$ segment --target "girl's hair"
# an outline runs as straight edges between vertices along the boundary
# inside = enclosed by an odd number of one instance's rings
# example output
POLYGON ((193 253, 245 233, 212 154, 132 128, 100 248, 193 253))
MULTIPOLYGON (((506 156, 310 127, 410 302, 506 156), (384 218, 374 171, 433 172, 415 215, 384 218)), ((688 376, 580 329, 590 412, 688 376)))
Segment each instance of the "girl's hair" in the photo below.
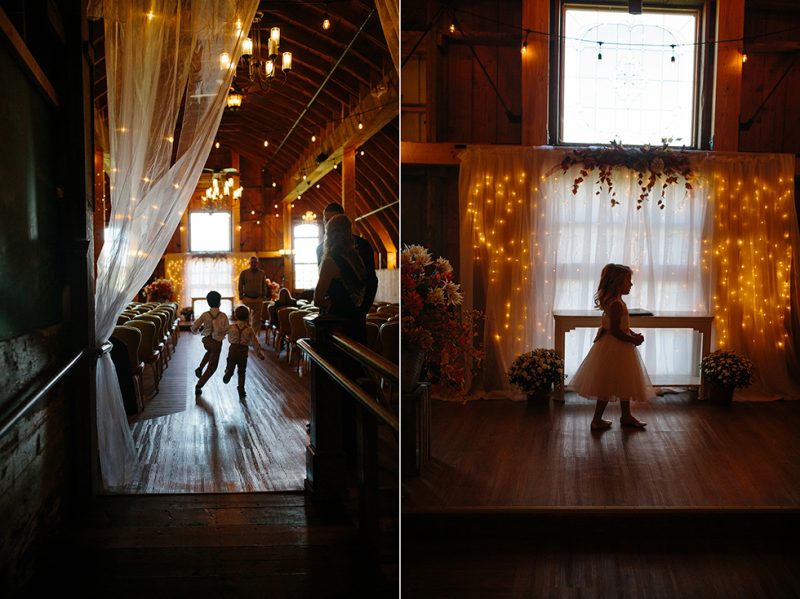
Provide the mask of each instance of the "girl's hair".
POLYGON ((609 301, 618 295, 619 288, 632 271, 630 267, 620 264, 609 263, 603 267, 598 288, 594 296, 594 303, 596 308, 605 310, 609 301))
POLYGON ((324 251, 324 255, 333 257, 335 256, 345 259, 359 279, 363 279, 366 273, 366 269, 362 260, 355 248, 350 220, 345 214, 338 214, 328 220, 325 228, 324 251))

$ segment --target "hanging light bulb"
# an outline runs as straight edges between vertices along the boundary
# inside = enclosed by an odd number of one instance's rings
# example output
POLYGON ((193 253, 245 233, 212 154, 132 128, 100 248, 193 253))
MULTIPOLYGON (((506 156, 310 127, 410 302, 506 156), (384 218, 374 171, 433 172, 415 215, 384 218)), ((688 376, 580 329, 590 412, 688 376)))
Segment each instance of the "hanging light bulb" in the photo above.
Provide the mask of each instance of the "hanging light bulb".
POLYGON ((230 55, 226 52, 222 52, 219 57, 220 69, 223 70, 227 70, 231 65, 230 55))
POLYGON ((316 136, 312 134, 311 139, 311 141, 312 143, 316 141, 316 136))
POLYGON ((363 128, 363 121, 362 123, 360 116, 359 119, 358 124, 357 126, 359 130, 362 130, 363 128))
POLYGON ((269 146, 269 142, 268 140, 264 140, 263 145, 265 148, 269 146))
POLYGON ((253 42, 252 38, 247 37, 243 42, 242 47, 242 56, 252 56, 253 52, 253 42))
POLYGON ((598 42, 598 51, 597 58, 598 60, 602 60, 602 46, 603 42, 598 42))
POLYGON ((265 76, 269 79, 273 79, 275 72, 275 65, 273 60, 270 59, 265 62, 265 76))
POLYGON ((282 55, 282 70, 285 72, 290 72, 292 69, 292 52, 284 52, 282 55))
POLYGON ((331 22, 328 14, 326 13, 323 20, 322 25, 324 31, 330 30, 331 22))

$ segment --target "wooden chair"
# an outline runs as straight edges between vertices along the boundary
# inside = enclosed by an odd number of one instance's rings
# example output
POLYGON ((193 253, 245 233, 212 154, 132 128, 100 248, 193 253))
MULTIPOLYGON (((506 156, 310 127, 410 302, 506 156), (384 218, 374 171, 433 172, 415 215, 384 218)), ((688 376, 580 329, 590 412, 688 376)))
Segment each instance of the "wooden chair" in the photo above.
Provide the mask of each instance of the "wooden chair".
POLYGON ((380 327, 377 323, 367 320, 366 324, 367 342, 367 347, 377 353, 380 353, 379 337, 380 327))
POLYGON ((289 318, 291 312, 298 310, 294 307, 282 307, 277 310, 278 322, 279 323, 275 341, 275 347, 276 353, 279 357, 283 344, 284 340, 288 339, 291 334, 291 326, 289 318))
POLYGON ((132 316, 122 313, 118 316, 116 324, 119 325, 117 326, 125 324, 127 321, 131 320, 132 316))
MULTIPOLYGON (((290 334, 287 341, 287 361, 291 366, 292 356, 295 348, 299 349, 297 346, 297 341, 306 336, 306 328, 303 319, 309 312, 306 310, 298 309, 289 313, 290 330, 290 334)), ((302 352, 299 352, 300 355, 297 366, 299 371, 302 359, 302 352)))
MULTIPOLYGON (((140 348, 142 344, 141 332, 135 327, 121 325, 115 327, 112 334, 112 345, 115 338, 125 347, 125 359, 127 363, 127 368, 122 364, 115 362, 124 401, 127 395, 134 395, 127 401, 135 406, 135 411, 131 412, 129 407, 125 409, 128 414, 142 412, 144 405, 142 387, 142 377, 144 365, 140 358, 140 348), (129 375, 130 380, 126 380, 129 375)), ((112 355, 112 362, 115 356, 112 355)))
POLYGON ((142 316, 159 319, 160 323, 157 334, 162 346, 162 362, 163 366, 162 371, 168 366, 167 362, 171 356, 168 323, 169 317, 163 312, 154 309, 142 316))
POLYGON ((384 323, 380 328, 379 334, 381 353, 385 358, 396 364, 399 364, 399 319, 393 321, 384 323))
POLYGON ((161 377, 163 360, 164 347, 160 330, 161 324, 161 320, 157 317, 147 314, 143 314, 132 320, 129 324, 136 322, 144 322, 152 325, 152 330, 148 328, 148 333, 146 336, 143 330, 143 339, 149 339, 150 353, 145 361, 145 363, 150 365, 153 370, 156 392, 158 392, 158 382, 161 377))
POLYGON ((136 327, 141 332, 142 338, 140 349, 139 357, 142 363, 150 366, 153 375, 154 385, 154 395, 158 393, 161 373, 159 368, 160 364, 160 359, 158 345, 156 335, 156 325, 151 321, 143 319, 133 319, 126 326, 136 327))

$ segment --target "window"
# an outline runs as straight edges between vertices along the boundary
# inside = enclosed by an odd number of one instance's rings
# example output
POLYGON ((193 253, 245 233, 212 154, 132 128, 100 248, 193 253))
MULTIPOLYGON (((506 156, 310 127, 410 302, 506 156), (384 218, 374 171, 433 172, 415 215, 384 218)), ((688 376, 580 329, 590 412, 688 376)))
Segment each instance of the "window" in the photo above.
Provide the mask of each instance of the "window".
POLYGON ((698 13, 694 11, 647 11, 640 15, 631 15, 623 11, 565 6, 563 16, 561 80, 561 143, 606 144, 613 140, 629 145, 661 144, 663 139, 671 139, 670 145, 694 147, 698 27, 698 13))
POLYGON ((189 217, 189 246, 190 252, 230 252, 232 243, 231 238, 231 212, 190 212, 189 217))
POLYGON ((316 249, 320 240, 320 225, 315 222, 298 224, 294 226, 293 237, 293 246, 295 251, 294 258, 294 289, 312 289, 316 287, 318 276, 318 269, 316 249))

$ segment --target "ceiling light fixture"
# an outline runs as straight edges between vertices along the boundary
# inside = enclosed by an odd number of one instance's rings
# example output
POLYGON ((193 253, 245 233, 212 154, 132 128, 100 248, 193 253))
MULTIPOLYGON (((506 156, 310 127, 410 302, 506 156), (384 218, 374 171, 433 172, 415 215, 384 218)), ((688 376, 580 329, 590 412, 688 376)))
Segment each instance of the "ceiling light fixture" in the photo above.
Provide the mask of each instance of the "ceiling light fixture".
POLYGON ((263 16, 263 12, 257 12, 253 20, 250 35, 242 44, 242 56, 239 65, 245 72, 251 86, 257 86, 263 89, 268 87, 276 72, 276 62, 280 55, 281 61, 281 68, 285 75, 292 71, 292 52, 280 52, 281 31, 279 27, 262 28, 261 23, 263 16), (262 37, 267 32, 266 46, 262 42, 262 37))

